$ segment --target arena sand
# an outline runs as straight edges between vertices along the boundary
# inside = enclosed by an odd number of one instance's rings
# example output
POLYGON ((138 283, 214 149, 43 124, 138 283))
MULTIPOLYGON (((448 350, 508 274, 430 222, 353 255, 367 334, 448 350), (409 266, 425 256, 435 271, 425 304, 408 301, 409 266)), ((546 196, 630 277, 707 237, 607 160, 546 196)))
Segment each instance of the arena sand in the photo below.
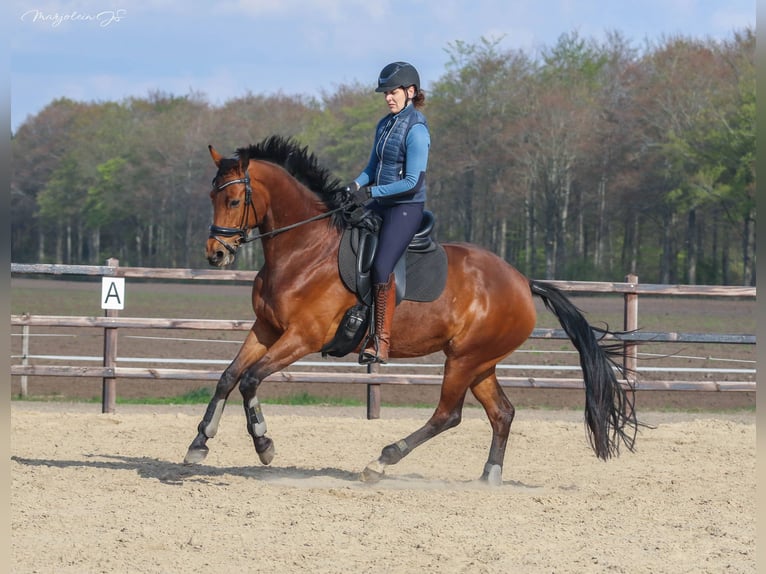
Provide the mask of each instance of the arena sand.
POLYGON ((101 414, 99 404, 13 402, 11 406, 11 573, 298 573, 302 572, 485 573, 748 573, 756 571, 756 414, 642 413, 643 419, 657 428, 641 430, 635 451, 603 463, 588 447, 580 411, 519 410, 513 427, 501 487, 492 489, 476 482, 485 461, 490 437, 489 426, 481 410, 468 409, 460 426, 437 437, 388 470, 386 479, 375 485, 360 483, 357 475, 385 446, 418 428, 431 413, 425 409, 383 409, 381 420, 365 420, 363 408, 264 406, 277 455, 270 467, 261 466, 246 432, 241 405, 228 406, 208 457, 202 465, 186 466, 181 462, 205 407, 201 406, 119 406, 117 414, 101 414))

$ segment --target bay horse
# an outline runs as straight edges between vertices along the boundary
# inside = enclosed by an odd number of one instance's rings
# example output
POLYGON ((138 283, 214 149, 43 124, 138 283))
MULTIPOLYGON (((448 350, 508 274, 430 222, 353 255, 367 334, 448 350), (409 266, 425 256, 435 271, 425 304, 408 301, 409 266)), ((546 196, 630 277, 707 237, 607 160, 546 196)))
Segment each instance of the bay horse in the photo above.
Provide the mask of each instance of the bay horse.
MULTIPOLYGON (((241 244, 260 238, 265 261, 252 285, 252 305, 256 318, 234 360, 224 369, 184 460, 188 464, 201 462, 208 453, 207 441, 216 435, 226 400, 238 383, 243 402, 247 428, 262 464, 270 464, 275 453, 272 439, 266 436, 266 423, 256 391, 263 380, 307 355, 319 352, 333 337, 347 309, 357 302, 356 295, 343 284, 338 271, 339 243, 344 226, 343 209, 347 201, 337 180, 318 164, 316 157, 291 139, 273 135, 258 144, 236 150, 236 157, 224 158, 211 145, 208 150, 217 169, 210 193, 214 215, 205 251, 211 266, 231 265, 241 244)), ((386 466, 394 464, 433 437, 459 424, 466 394, 469 390, 483 407, 493 430, 488 457, 479 479, 493 485, 502 485, 502 467, 515 410, 497 380, 496 365, 526 341, 537 323, 533 295, 541 297, 547 309, 554 313, 579 353, 585 388, 585 419, 589 442, 597 457, 606 460, 618 454, 621 442, 633 451, 638 425, 633 404, 633 387, 619 383, 615 349, 600 341, 607 330, 594 328, 560 290, 541 281, 529 279, 494 253, 469 243, 444 243, 448 264, 446 286, 434 302, 402 301, 395 311, 390 350, 391 358, 417 357, 441 351, 446 357, 439 401, 428 422, 408 436, 383 448, 379 457, 366 465, 359 478, 372 483, 383 477, 386 466)))

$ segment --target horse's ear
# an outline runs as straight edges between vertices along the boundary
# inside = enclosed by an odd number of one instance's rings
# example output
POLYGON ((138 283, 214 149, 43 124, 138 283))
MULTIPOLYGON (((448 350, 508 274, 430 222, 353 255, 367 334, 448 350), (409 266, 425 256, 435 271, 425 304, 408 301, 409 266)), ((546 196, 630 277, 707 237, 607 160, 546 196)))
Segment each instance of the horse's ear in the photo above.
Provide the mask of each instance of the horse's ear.
POLYGON ((222 157, 215 149, 212 145, 208 146, 210 154, 213 160, 217 167, 220 167, 220 164, 223 158, 222 157))

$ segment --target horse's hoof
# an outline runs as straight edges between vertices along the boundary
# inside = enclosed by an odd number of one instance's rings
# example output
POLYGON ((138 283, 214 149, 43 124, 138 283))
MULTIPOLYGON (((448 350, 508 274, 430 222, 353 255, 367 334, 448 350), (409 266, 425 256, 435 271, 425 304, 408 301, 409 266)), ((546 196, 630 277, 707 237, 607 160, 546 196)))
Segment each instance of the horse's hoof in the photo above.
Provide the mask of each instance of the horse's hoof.
POLYGON ((269 465, 272 461, 275 455, 275 450, 273 442, 270 441, 268 447, 261 452, 257 452, 257 453, 262 464, 269 465))
POLYGON ((209 448, 205 446, 201 447, 195 448, 189 448, 186 455, 184 459, 184 464, 196 464, 202 462, 206 457, 209 451, 209 448))
POLYGON ((481 480, 486 482, 489 486, 496 487, 502 486, 502 466, 494 464, 496 465, 486 465, 481 480))
POLYGON ((385 464, 380 463, 380 461, 376 460, 367 465, 367 466, 362 472, 359 479, 363 482, 372 483, 376 483, 380 481, 384 475, 385 464))

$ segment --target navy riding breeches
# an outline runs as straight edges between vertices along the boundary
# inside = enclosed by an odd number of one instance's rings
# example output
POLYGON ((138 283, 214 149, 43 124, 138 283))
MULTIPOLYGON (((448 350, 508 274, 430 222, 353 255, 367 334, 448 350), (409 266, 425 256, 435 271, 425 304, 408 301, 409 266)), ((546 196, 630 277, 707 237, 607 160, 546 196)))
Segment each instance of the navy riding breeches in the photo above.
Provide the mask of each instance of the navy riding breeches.
POLYGON ((409 203, 388 205, 384 206, 375 201, 369 205, 370 209, 379 215, 382 219, 376 256, 373 263, 372 276, 373 284, 386 283, 397 262, 418 230, 421 222, 425 203, 409 203))

